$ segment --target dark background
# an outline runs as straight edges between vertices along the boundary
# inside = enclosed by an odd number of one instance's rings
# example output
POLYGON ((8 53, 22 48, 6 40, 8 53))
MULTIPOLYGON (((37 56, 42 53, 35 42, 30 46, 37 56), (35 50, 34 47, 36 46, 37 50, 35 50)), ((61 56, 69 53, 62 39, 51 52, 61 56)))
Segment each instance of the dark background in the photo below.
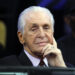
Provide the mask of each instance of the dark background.
MULTIPOLYGON (((49 9, 50 9, 54 16, 55 22, 55 31, 54 35, 56 40, 69 33, 68 28, 65 26, 63 17, 65 12, 69 10, 70 9, 75 6, 74 3, 75 5, 75 0, 0 0, 0 20, 1 20, 5 23, 7 31, 6 43, 6 47, 3 52, 2 56, 4 56, 12 54, 18 54, 22 49, 22 45, 19 43, 17 35, 17 20, 19 15, 22 10, 30 6, 37 5, 45 7, 49 9)), ((1 33, 0 35, 1 37, 1 33)))

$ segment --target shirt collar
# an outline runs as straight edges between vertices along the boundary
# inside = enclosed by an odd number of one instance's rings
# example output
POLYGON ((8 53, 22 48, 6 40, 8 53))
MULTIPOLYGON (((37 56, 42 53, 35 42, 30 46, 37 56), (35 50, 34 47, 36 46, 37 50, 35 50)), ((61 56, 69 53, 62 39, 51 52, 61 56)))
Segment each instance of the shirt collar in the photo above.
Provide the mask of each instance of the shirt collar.
MULTIPOLYGON (((37 67, 39 65, 40 61, 40 59, 35 57, 31 55, 25 50, 24 51, 26 55, 27 55, 29 59, 32 63, 34 67, 37 67)), ((46 66, 48 66, 48 63, 47 58, 44 58, 43 60, 46 66)))

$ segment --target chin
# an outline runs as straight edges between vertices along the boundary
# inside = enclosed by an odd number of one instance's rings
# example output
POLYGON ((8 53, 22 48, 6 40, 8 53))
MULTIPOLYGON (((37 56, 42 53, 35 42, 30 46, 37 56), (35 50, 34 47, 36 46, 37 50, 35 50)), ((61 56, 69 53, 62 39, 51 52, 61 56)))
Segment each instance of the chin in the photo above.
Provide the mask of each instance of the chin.
POLYGON ((34 52, 35 55, 40 58, 43 58, 43 53, 39 52, 34 52))
POLYGON ((41 52, 42 52, 42 51, 44 47, 38 47, 37 50, 41 52))
POLYGON ((34 54, 35 55, 39 57, 43 57, 42 49, 39 50, 38 48, 38 50, 33 52, 34 54))

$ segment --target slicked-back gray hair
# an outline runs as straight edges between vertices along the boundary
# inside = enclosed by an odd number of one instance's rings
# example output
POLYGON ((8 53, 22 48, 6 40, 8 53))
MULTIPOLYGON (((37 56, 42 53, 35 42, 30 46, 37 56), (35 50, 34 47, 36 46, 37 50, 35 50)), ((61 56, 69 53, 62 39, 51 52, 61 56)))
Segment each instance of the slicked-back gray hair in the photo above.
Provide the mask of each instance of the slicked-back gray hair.
MULTIPOLYGON (((18 31, 23 33, 24 31, 24 26, 26 25, 25 18, 26 20, 26 15, 30 12, 43 12, 47 14, 50 18, 52 24, 52 28, 54 32, 54 19, 52 13, 46 8, 38 6, 32 6, 30 7, 29 7, 23 10, 19 16, 18 21, 18 31)), ((27 17, 28 17, 28 16, 27 15, 27 17)))

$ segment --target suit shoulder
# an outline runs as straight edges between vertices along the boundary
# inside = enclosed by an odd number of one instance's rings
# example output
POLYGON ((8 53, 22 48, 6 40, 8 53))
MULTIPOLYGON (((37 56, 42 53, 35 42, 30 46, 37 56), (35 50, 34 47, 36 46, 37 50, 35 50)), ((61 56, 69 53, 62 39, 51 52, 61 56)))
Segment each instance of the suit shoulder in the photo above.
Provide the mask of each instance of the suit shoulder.
POLYGON ((13 60, 14 58, 14 60, 18 57, 15 55, 10 55, 12 56, 7 56, 0 59, 1 60, 13 60))
POLYGON ((67 35, 65 36, 64 36, 58 39, 57 42, 59 43, 64 42, 62 43, 67 42, 71 41, 72 37, 73 39, 72 35, 67 35))
POLYGON ((8 56, 0 59, 0 65, 12 65, 10 66, 15 65, 19 64, 18 57, 15 55, 10 55, 12 56, 8 56))

